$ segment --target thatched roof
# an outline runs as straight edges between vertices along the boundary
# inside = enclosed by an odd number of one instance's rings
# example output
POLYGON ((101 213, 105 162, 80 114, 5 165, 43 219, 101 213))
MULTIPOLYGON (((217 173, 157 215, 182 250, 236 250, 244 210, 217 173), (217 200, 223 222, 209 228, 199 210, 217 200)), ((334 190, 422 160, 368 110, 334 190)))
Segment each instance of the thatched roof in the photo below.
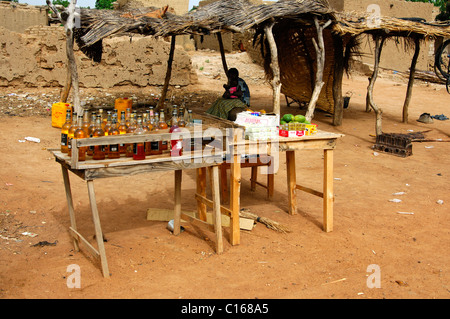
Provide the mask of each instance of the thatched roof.
POLYGON ((369 14, 365 13, 348 12, 346 13, 335 13, 336 21, 333 27, 333 31, 343 35, 347 35, 376 34, 387 37, 393 36, 408 37, 448 37, 450 34, 450 24, 447 22, 428 22, 423 19, 417 18, 400 18, 381 16, 375 20, 369 14))

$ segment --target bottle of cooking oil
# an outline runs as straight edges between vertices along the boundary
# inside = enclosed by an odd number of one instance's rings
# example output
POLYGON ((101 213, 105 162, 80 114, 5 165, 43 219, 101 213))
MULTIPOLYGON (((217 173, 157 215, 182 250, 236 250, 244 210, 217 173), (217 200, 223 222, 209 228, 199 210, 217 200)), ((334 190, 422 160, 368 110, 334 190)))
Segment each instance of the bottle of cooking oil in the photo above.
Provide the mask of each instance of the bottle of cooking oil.
POLYGON ((68 131, 68 140, 67 138, 68 144, 68 156, 71 156, 72 146, 72 141, 74 134, 74 133, 77 128, 77 113, 75 112, 73 112, 73 118, 72 123, 68 131))
MULTIPOLYGON (((96 160, 101 160, 105 159, 105 145, 95 145, 93 151, 93 159, 96 160)), ((97 116, 96 121, 96 125, 92 135, 94 138, 103 136, 105 135, 103 130, 101 126, 102 122, 101 116, 97 116)))
MULTIPOLYGON (((120 157, 119 144, 112 144, 108 146, 108 158, 113 159, 118 158, 120 157)), ((113 136, 120 135, 120 132, 118 128, 116 115, 112 119, 111 128, 109 129, 108 136, 113 136)))
POLYGON ((71 112, 70 108, 69 110, 68 108, 66 111, 66 118, 65 122, 62 126, 61 131, 61 152, 64 153, 68 153, 68 131, 72 123, 71 112))
MULTIPOLYGON (((77 139, 86 138, 87 136, 82 126, 83 116, 79 115, 77 121, 77 127, 75 131, 74 132, 73 139, 77 139)), ((86 152, 87 148, 85 147, 78 147, 78 161, 85 161, 86 159, 86 152)))

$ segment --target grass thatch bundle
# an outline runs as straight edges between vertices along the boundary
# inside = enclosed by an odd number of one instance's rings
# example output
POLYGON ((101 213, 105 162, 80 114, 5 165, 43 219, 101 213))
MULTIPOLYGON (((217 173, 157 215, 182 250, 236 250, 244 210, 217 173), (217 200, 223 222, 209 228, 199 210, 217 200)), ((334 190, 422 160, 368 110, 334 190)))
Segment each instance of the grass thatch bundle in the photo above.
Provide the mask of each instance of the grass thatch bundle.
POLYGON ((267 228, 283 233, 290 233, 291 231, 288 227, 270 219, 266 217, 261 217, 255 214, 251 213, 248 209, 242 208, 239 213, 240 217, 251 219, 255 220, 255 221, 265 225, 267 228))

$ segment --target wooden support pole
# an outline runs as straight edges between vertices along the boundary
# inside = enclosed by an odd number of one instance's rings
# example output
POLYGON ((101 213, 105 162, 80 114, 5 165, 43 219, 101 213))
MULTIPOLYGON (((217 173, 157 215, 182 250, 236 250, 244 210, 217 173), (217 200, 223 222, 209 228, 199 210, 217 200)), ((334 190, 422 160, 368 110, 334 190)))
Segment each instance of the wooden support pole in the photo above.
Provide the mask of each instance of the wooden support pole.
POLYGON ((334 201, 333 178, 333 149, 325 149, 324 152, 324 168, 323 191, 323 230, 326 232, 331 232, 333 229, 333 205, 334 201))
POLYGON ((379 68, 379 64, 382 50, 385 38, 377 35, 374 36, 375 45, 375 49, 374 53, 375 55, 374 70, 372 75, 369 79, 369 84, 367 89, 366 102, 366 112, 369 112, 371 108, 375 111, 376 117, 376 121, 375 125, 376 135, 382 134, 382 110, 374 103, 373 96, 373 91, 374 87, 377 77, 379 68))
POLYGON ((222 35, 219 31, 217 34, 217 36, 219 45, 221 56, 223 68, 226 76, 227 76, 228 70, 228 68, 225 55, 224 48, 223 44, 222 35))
POLYGON ((293 215, 297 214, 297 207, 296 188, 297 190, 296 183, 296 176, 295 155, 295 151, 286 151, 286 158, 287 176, 288 198, 288 205, 289 215, 293 215))
MULTIPOLYGON (((61 165, 65 189, 66 197, 67 200, 70 219, 71 228, 75 230, 77 230, 75 215, 72 195, 69 177, 68 170, 64 165, 61 165)), ((79 251, 79 245, 78 241, 75 237, 73 241, 75 251, 79 251)))
POLYGON ((317 57, 316 60, 316 73, 315 84, 313 92, 308 106, 307 111, 305 116, 308 121, 311 121, 314 115, 315 107, 321 91, 324 84, 323 79, 323 73, 325 62, 325 49, 323 37, 323 30, 331 24, 331 20, 327 21, 322 27, 320 24, 317 17, 315 17, 314 22, 316 27, 318 38, 317 43, 313 37, 312 39, 313 45, 314 45, 317 57))
POLYGON ((415 50, 411 64, 409 78, 407 89, 406 97, 404 102, 403 109, 402 117, 403 123, 408 123, 408 114, 409 104, 411 99, 415 73, 416 69, 416 66, 418 58, 420 51, 420 40, 417 36, 414 40, 415 46, 415 50))
MULTIPOLYGON (((207 168, 204 167, 196 169, 196 193, 202 197, 206 197, 206 169, 207 168)), ((201 200, 197 199, 197 208, 198 216, 200 220, 205 221, 207 220, 206 207, 206 206, 201 200)))
POLYGON ((174 200, 175 204, 174 209, 174 227, 173 234, 175 235, 179 235, 181 230, 180 220, 181 216, 181 190, 182 174, 182 170, 175 170, 174 181, 174 200))
POLYGON ((271 83, 273 90, 273 113, 280 115, 280 108, 281 82, 280 71, 278 59, 278 52, 274 36, 273 35, 273 27, 275 23, 273 20, 270 24, 266 25, 264 29, 266 38, 269 44, 271 55, 271 61, 270 65, 272 70, 273 76, 271 83))
POLYGON ((92 214, 95 231, 95 234, 97 242, 98 250, 100 257, 101 264, 103 276, 106 278, 109 278, 109 271, 103 239, 103 235, 102 233, 100 220, 97 206, 94 188, 94 184, 93 180, 88 180, 87 183, 89 197, 92 214))
POLYGON ((60 100, 66 103, 70 89, 73 86, 73 101, 74 111, 79 115, 83 115, 83 109, 81 106, 79 92, 79 82, 78 77, 77 66, 74 53, 74 37, 73 30, 75 26, 75 11, 77 0, 72 0, 67 8, 66 15, 62 16, 58 10, 49 0, 45 0, 48 6, 55 14, 64 26, 66 35, 66 52, 68 64, 67 66, 68 70, 66 85, 62 93, 60 100), (70 80, 68 79, 70 74, 70 80))
POLYGON ((172 36, 171 41, 169 56, 167 66, 167 68, 165 80, 160 99, 157 106, 157 110, 163 109, 167 93, 168 88, 170 81, 172 69, 173 60, 176 42, 176 36, 172 36))
POLYGON ((343 105, 342 86, 342 82, 344 71, 344 44, 341 35, 332 34, 334 49, 334 66, 333 89, 334 110, 333 115, 333 125, 338 126, 342 125, 343 115, 343 105))

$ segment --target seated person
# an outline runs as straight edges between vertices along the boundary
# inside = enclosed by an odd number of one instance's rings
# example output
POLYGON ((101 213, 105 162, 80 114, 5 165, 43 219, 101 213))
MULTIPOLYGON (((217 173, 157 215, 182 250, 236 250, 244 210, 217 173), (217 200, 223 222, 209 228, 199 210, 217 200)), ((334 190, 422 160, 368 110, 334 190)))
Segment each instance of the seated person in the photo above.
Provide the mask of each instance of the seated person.
POLYGON ((206 113, 226 119, 233 121, 236 119, 237 114, 245 110, 249 106, 250 100, 250 93, 245 81, 239 78, 239 73, 236 68, 232 68, 228 70, 227 76, 228 78, 228 83, 224 85, 225 91, 222 97, 216 100, 210 108, 206 112, 206 113))

